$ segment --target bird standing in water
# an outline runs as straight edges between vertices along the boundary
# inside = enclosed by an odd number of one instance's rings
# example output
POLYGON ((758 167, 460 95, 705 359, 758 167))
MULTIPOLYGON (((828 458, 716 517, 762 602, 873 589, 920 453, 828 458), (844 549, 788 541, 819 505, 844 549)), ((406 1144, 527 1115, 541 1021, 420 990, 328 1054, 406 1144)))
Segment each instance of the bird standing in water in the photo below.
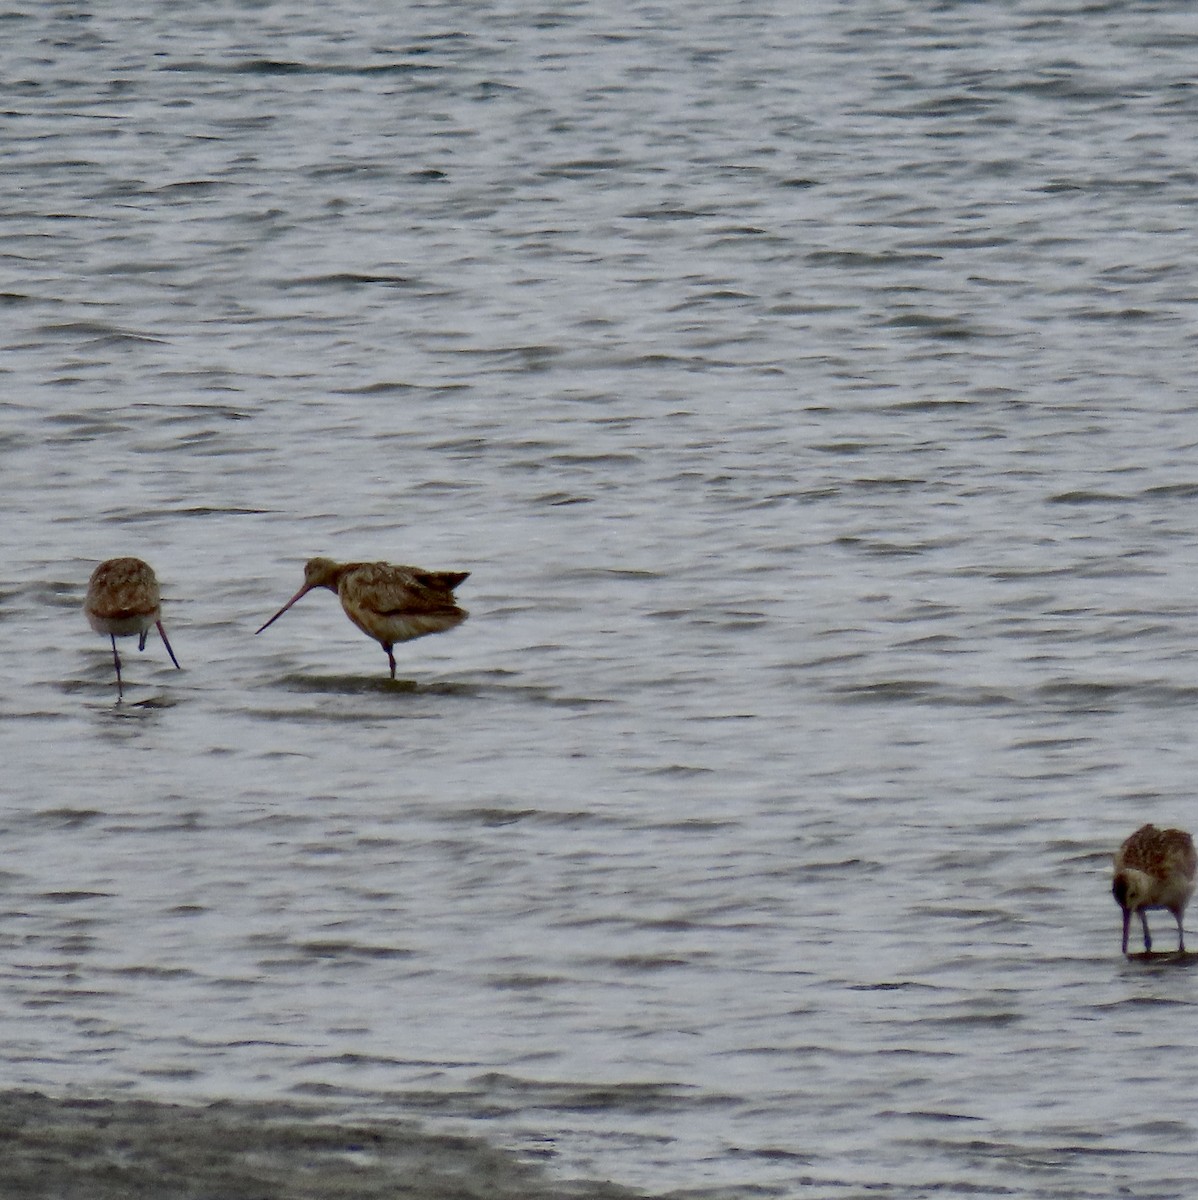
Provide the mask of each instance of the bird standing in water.
POLYGON ((124 697, 120 660, 115 638, 138 635, 138 650, 144 650, 147 634, 151 627, 156 627, 175 667, 180 668, 161 621, 159 585, 153 570, 143 561, 134 557, 123 557, 105 561, 96 568, 90 578, 83 610, 94 631, 110 636, 118 689, 118 701, 124 697))
POLYGON ((1122 952, 1128 954, 1129 925, 1133 913, 1138 913, 1142 926, 1145 951, 1151 951, 1152 945, 1146 915, 1147 909, 1164 908, 1171 912, 1177 922, 1179 954, 1185 952, 1183 922, 1184 911, 1194 890, 1198 858, 1190 833, 1175 829, 1161 830, 1147 823, 1124 842, 1114 857, 1113 895, 1123 912, 1122 952))
POLYGON ((458 606, 452 593, 468 576, 470 572, 437 572, 383 562, 339 564, 329 559, 317 557, 306 563, 303 586, 281 609, 255 632, 259 634, 312 589, 325 588, 336 593, 347 616, 362 631, 380 643, 388 656, 391 678, 395 680, 396 666, 393 651, 394 644, 430 634, 447 631, 466 619, 468 612, 458 606))

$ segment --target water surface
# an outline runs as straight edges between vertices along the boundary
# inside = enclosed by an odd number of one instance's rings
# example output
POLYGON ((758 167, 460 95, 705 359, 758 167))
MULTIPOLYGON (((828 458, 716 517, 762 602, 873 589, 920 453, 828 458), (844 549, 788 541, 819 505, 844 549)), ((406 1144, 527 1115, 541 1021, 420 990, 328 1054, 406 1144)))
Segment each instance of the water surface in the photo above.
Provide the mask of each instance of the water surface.
POLYGON ((722 1195, 1186 1195, 1195 1127, 1187 1105, 1196 980, 1189 960, 1123 961, 1108 855, 1141 822, 1192 827, 1195 580, 1195 17, 1184 4, 844 5, 658 4, 603 13, 588 5, 356 3, 51 7, 0 12, 7 201, 1 231, 0 482, 6 514, 0 600, 0 759, 4 764, 0 1035, 7 1085, 63 1095, 319 1103, 345 1120, 413 1115, 543 1160, 555 1174, 722 1195), (399 649, 400 677, 322 592, 255 637, 316 554, 467 570, 465 626, 399 649), (116 706, 110 651, 78 611, 93 565, 137 553, 159 572, 178 673, 157 644, 125 653, 126 703, 116 706))

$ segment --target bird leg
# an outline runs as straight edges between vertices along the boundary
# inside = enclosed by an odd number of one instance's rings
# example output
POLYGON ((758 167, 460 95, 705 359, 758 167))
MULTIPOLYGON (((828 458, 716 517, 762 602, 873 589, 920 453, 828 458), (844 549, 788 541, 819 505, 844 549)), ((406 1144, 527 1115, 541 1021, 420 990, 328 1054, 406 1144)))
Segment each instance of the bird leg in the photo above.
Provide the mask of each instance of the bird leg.
POLYGON ((123 689, 119 654, 117 650, 115 635, 110 635, 113 653, 114 664, 118 688, 118 700, 123 699, 123 689))
POLYGON ((387 653, 390 667, 390 677, 393 681, 396 677, 396 664, 393 653, 393 643, 382 643, 384 649, 387 653))
POLYGON ((1143 931, 1144 944, 1146 952, 1150 952, 1152 947, 1152 941, 1145 912, 1142 908, 1139 913, 1143 931))
POLYGON ((1184 932, 1182 922, 1182 912, 1174 910, 1173 914, 1177 923, 1179 943, 1178 952, 1185 953, 1184 938, 1184 932))
MULTIPOLYGON (((160 620, 156 622, 156 627, 172 661, 177 669, 181 669, 180 665, 167 638, 162 622, 160 620)), ((143 644, 145 635, 143 632, 143 644)))

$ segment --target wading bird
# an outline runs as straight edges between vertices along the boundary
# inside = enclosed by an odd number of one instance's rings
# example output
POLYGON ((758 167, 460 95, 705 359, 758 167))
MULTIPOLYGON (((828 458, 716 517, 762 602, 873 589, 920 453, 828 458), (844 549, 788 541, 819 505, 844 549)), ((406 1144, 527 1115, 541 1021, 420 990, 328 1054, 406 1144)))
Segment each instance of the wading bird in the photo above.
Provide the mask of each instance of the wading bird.
POLYGON ((1147 909, 1163 908, 1171 912, 1178 925, 1178 953, 1185 952, 1183 922, 1184 911, 1194 890, 1198 857, 1190 834, 1176 829, 1161 830, 1147 823, 1124 842, 1114 857, 1113 895, 1123 912, 1122 951, 1127 955, 1130 919, 1133 913, 1140 915, 1145 951, 1151 951, 1152 943, 1146 916, 1147 909))
POLYGON ((452 593, 468 576, 470 572, 436 572, 382 562, 339 564, 329 559, 317 557, 306 562, 303 587, 281 609, 255 632, 261 633, 309 591, 323 587, 336 593, 347 616, 359 629, 380 643, 388 656, 391 678, 395 679, 396 669, 393 647, 396 643, 451 629, 466 619, 468 612, 457 605, 452 593))
POLYGON ((123 698, 121 666, 115 638, 137 635, 139 651, 144 649, 150 627, 156 627, 175 667, 180 668, 161 621, 159 584, 153 571, 144 561, 134 557, 123 557, 105 561, 96 568, 90 578, 83 610, 94 631, 110 636, 118 689, 118 700, 123 698))

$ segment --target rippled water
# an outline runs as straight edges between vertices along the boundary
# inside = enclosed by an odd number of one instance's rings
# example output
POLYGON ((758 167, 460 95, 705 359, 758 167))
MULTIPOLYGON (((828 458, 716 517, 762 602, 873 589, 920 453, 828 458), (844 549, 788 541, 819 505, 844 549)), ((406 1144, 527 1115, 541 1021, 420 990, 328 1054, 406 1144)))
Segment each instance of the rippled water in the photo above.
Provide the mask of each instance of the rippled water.
POLYGON ((1187 3, 689 4, 355 3, 48 6, 0 11, 5 161, 0 375, 2 870, 0 1041, 7 1085, 168 1098, 317 1098, 347 1113, 413 1113, 549 1160, 550 1169, 648 1188, 839 1197, 862 1194, 1186 1195, 1191 1173, 1195 979, 1189 963, 1122 961, 1108 855, 1143 820, 1193 827, 1197 479, 1194 410, 1198 18, 1187 3), (254 638, 315 553, 467 570, 465 626, 399 649, 401 681, 323 592, 254 638), (117 553, 145 556, 161 577, 178 674, 158 644, 125 652, 126 703, 116 706, 110 653, 78 612, 91 567, 117 553))

